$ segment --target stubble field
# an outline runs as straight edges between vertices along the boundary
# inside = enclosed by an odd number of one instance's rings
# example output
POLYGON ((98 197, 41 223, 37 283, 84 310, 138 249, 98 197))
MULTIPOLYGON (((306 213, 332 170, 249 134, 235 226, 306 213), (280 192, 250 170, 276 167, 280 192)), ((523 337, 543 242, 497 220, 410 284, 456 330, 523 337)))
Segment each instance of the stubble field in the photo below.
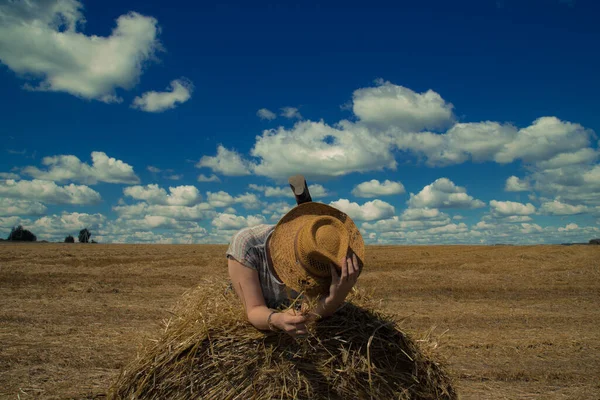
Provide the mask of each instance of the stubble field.
MULTIPOLYGON (((366 266, 358 284, 382 299, 381 310, 396 315, 405 331, 428 346, 436 345, 435 358, 445 361, 463 399, 600 399, 600 246, 396 246, 367 248, 366 266)), ((184 292, 201 284, 203 279, 226 278, 225 246, 195 245, 94 245, 64 244, 0 244, 0 398, 103 398, 111 381, 144 344, 160 335, 162 322, 171 316, 170 311, 184 292)))

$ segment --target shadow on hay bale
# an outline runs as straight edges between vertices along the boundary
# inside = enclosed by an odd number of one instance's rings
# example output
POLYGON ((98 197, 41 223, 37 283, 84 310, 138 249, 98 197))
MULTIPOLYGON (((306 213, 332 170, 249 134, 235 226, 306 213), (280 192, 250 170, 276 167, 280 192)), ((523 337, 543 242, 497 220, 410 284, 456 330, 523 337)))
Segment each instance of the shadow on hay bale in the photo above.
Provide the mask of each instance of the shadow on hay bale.
POLYGON ((309 398, 343 399, 356 398, 391 399, 453 399, 457 397, 451 381, 441 366, 425 355, 410 338, 398 329, 393 319, 376 311, 372 300, 360 292, 353 293, 344 307, 331 317, 322 320, 310 328, 308 336, 296 340, 284 334, 258 331, 247 322, 241 306, 234 294, 224 292, 222 285, 206 284, 186 295, 186 299, 175 313, 178 317, 167 322, 164 333, 157 343, 147 348, 123 370, 109 391, 109 399, 242 399, 309 398))

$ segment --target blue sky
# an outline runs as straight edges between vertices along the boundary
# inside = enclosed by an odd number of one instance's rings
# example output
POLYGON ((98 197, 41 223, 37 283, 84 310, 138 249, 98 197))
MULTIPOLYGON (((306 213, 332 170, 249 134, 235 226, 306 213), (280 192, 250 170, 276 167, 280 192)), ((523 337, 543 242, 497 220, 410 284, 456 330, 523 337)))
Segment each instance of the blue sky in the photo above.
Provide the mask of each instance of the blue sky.
POLYGON ((354 218, 368 243, 555 243, 586 240, 600 236, 600 171, 597 133, 600 129, 596 95, 600 90, 600 29, 595 20, 600 7, 593 1, 435 1, 378 3, 221 4, 206 2, 146 2, 53 0, 0 2, 0 136, 0 235, 7 236, 11 226, 22 224, 45 240, 59 240, 87 226, 101 242, 226 243, 236 230, 259 223, 275 223, 294 203, 285 181, 290 174, 303 173, 312 186, 313 199, 339 207, 354 218))

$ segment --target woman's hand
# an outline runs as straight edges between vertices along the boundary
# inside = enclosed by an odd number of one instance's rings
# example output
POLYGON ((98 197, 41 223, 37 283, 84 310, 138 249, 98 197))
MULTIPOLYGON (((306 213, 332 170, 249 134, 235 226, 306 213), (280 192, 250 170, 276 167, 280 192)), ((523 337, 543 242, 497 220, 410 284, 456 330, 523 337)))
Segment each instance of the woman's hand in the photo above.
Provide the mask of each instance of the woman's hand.
POLYGON ((329 292, 329 296, 325 299, 325 305, 331 304, 333 306, 337 309, 344 301, 347 296, 356 283, 359 273, 359 264, 356 256, 353 252, 351 257, 344 258, 341 268, 341 273, 339 276, 336 267, 331 265, 331 273, 332 279, 329 292))
POLYGON ((320 299, 315 309, 307 314, 311 320, 332 315, 342 304, 356 283, 359 273, 360 273, 358 260, 355 254, 352 253, 342 261, 341 272, 339 275, 336 268, 333 264, 331 267, 331 273, 332 279, 328 296, 320 299))
POLYGON ((272 324, 280 330, 284 332, 293 337, 307 334, 306 322, 308 321, 308 317, 299 313, 292 309, 282 312, 278 312, 272 315, 272 324))

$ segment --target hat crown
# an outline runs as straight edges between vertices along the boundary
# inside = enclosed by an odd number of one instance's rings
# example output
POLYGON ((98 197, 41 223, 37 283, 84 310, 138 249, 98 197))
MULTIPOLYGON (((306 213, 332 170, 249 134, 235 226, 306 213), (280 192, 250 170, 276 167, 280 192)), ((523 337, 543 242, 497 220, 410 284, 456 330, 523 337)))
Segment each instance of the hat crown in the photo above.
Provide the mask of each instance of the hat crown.
POLYGON ((349 237, 347 229, 339 219, 329 216, 316 216, 305 223, 298 232, 295 245, 297 260, 310 274, 321 277, 326 277, 330 276, 330 264, 338 265, 347 252, 349 244, 349 237))

